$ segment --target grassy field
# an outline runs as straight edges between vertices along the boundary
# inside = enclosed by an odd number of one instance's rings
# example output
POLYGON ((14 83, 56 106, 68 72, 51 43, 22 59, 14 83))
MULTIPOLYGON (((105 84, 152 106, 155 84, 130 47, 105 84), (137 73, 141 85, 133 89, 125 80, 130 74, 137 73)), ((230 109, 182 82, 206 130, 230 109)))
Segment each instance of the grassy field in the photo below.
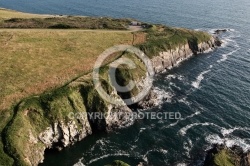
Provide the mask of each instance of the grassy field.
POLYGON ((31 95, 38 94, 53 87, 62 85, 66 82, 78 76, 78 75, 91 70, 97 57, 106 49, 117 44, 132 44, 133 35, 129 32, 85 31, 57 30, 20 30, 10 31, 0 30, 0 50, 1 48, 0 56, 1 60, 0 79, 1 80, 0 85, 0 102, 1 100, 0 110, 6 109, 8 108, 22 98, 31 95))
POLYGON ((0 9, 0 21, 5 19, 18 18, 39 18, 52 17, 52 15, 45 15, 33 14, 20 12, 7 9, 1 8, 0 9))
POLYGON ((127 30, 129 23, 133 20, 131 19, 119 19, 104 17, 93 17, 75 16, 43 15, 29 14, 3 9, 0 8, 0 28, 31 29, 86 29, 96 29, 123 30, 127 30))

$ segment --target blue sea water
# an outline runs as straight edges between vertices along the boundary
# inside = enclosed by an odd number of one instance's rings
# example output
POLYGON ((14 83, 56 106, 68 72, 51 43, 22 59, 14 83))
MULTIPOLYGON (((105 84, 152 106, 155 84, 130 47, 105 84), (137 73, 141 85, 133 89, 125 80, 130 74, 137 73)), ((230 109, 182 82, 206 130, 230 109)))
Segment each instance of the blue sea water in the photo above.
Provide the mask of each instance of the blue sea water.
POLYGON ((167 73, 157 75, 154 85, 161 93, 160 97, 165 98, 160 105, 147 111, 178 111, 183 115, 181 120, 138 120, 133 126, 107 134, 101 133, 90 136, 83 141, 58 153, 47 153, 43 165, 67 165, 81 164, 93 166, 104 165, 118 159, 135 165, 142 161, 154 166, 171 165, 201 165, 204 160, 205 150, 210 148, 213 143, 225 143, 229 146, 238 145, 246 150, 250 150, 250 33, 250 0, 218 0, 214 1, 194 0, 129 0, 125 1, 119 0, 76 0, 72 1, 66 0, 0 0, 0 7, 8 8, 31 13, 100 16, 108 16, 120 18, 133 18, 147 22, 164 24, 173 26, 204 30, 210 32, 216 29, 227 28, 227 32, 220 35, 224 43, 222 47, 213 51, 190 59, 167 73))

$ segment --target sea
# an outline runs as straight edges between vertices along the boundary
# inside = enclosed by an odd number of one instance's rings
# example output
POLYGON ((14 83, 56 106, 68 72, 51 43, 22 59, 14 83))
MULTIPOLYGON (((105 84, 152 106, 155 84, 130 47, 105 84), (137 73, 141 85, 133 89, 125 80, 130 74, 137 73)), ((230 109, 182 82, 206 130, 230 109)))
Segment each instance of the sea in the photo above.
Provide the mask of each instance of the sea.
POLYGON ((212 33, 217 29, 227 29, 227 32, 219 34, 223 42, 222 47, 184 61, 170 71, 155 76, 154 89, 158 94, 159 104, 155 107, 144 111, 153 112, 164 111, 181 113, 181 118, 176 120, 170 119, 148 119, 138 120, 132 126, 109 133, 100 132, 90 136, 73 146, 64 149, 60 152, 46 152, 44 163, 40 166, 58 165, 65 166, 99 166, 108 164, 115 160, 122 160, 134 166, 141 162, 154 166, 198 166, 203 164, 206 155, 205 151, 209 149, 216 143, 224 143, 229 147, 236 145, 241 146, 245 152, 250 150, 250 0, 218 0, 214 1, 200 0, 94 0, 0 0, 0 7, 31 13, 45 14, 99 16, 106 16, 118 18, 132 18, 151 23, 157 23, 177 27, 182 27, 205 31, 212 33))

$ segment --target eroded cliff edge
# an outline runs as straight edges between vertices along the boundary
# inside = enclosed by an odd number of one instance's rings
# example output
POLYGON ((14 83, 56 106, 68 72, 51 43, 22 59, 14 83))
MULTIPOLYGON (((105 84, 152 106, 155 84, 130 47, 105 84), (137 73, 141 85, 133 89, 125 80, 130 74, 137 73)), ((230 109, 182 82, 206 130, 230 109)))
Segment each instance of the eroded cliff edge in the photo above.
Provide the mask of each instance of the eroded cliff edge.
MULTIPOLYGON (((91 74, 87 74, 76 79, 62 87, 47 93, 42 94, 38 96, 33 96, 22 101, 14 108, 14 114, 12 119, 6 126, 2 135, 3 141, 5 145, 5 152, 13 158, 16 165, 37 165, 43 161, 45 149, 56 148, 60 149, 66 147, 84 139, 85 137, 101 130, 109 131, 113 129, 127 126, 133 124, 133 119, 127 119, 126 116, 122 117, 116 117, 109 114, 102 119, 92 119, 85 114, 87 112, 102 112, 107 113, 120 111, 121 113, 132 112, 131 108, 125 105, 121 106, 116 106, 107 102, 100 97, 93 84, 91 74), (79 118, 74 117, 73 119, 68 116, 73 113, 76 115, 84 115, 79 118)), ((180 62, 193 56, 204 52, 210 49, 214 49, 222 43, 216 38, 206 33, 184 29, 173 28, 159 25, 151 27, 145 31, 137 33, 146 33, 147 39, 145 43, 135 45, 142 50, 151 58, 155 72, 158 73, 169 70, 180 62)), ((132 96, 142 87, 147 72, 141 61, 136 57, 128 53, 124 53, 118 58, 126 57, 130 58, 140 67, 134 70, 129 70, 125 67, 119 67, 119 71, 117 77, 123 84, 132 79, 136 82, 137 87, 131 91, 128 95, 132 96)), ((107 67, 104 66, 101 71, 101 80, 103 88, 111 95, 121 100, 124 96, 120 95, 112 85, 107 74, 107 67)), ((152 92, 141 102, 137 105, 144 108, 154 106, 153 97, 155 93, 152 92)))

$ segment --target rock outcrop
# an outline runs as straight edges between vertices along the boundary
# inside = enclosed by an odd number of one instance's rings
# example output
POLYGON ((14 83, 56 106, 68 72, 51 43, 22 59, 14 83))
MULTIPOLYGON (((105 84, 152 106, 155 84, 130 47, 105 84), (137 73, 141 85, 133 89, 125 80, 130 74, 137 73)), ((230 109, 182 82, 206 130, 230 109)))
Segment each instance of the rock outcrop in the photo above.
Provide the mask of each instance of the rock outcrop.
POLYGON ((203 165, 206 166, 228 165, 241 166, 250 166, 250 151, 246 152, 244 152, 242 148, 238 146, 234 146, 230 148, 226 147, 225 145, 215 144, 212 149, 208 150, 207 153, 206 158, 203 165))
POLYGON ((181 45, 175 49, 169 50, 162 52, 159 53, 159 56, 156 56, 152 58, 152 62, 154 67, 155 72, 158 73, 162 72, 166 70, 169 70, 175 66, 179 63, 193 56, 194 55, 200 54, 210 50, 210 49, 214 49, 219 46, 221 46, 221 41, 216 37, 211 37, 211 39, 209 41, 200 43, 197 45, 189 43, 185 44, 186 45, 181 45))

